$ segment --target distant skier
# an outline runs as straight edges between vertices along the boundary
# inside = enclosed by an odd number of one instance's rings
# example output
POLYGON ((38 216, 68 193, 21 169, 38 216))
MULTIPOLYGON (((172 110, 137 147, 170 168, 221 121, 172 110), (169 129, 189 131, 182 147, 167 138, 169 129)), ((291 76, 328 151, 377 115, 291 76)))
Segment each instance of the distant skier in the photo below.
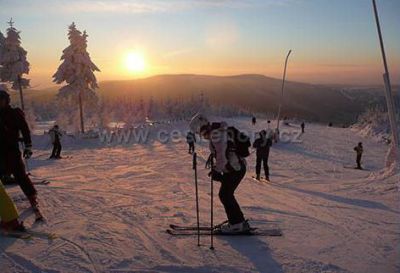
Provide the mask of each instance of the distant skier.
POLYGON ((53 125, 55 126, 51 129, 50 129, 49 133, 53 147, 50 159, 61 159, 61 152, 62 148, 61 141, 62 134, 59 129, 59 126, 57 125, 53 125))
POLYGON ((266 180, 270 181, 269 180, 269 171, 268 160, 269 156, 270 148, 272 145, 272 140, 271 138, 267 138, 267 132, 264 130, 259 133, 260 137, 255 140, 252 147, 256 149, 256 179, 260 181, 261 165, 263 164, 266 180))
POLYGON ((357 146, 355 148, 354 146, 354 151, 356 151, 356 161, 357 167, 355 168, 362 170, 361 161, 362 156, 363 152, 363 147, 362 142, 359 142, 357 146))
POLYGON ((243 146, 236 141, 235 133, 239 132, 233 127, 228 127, 225 122, 215 123, 210 124, 204 116, 198 114, 192 118, 190 125, 191 131, 198 133, 203 137, 210 141, 210 150, 211 152, 210 159, 215 158, 216 161, 209 175, 216 181, 220 181, 221 185, 219 193, 219 198, 225 209, 228 219, 228 223, 221 226, 221 233, 245 233, 249 231, 250 227, 248 223, 245 219, 241 209, 234 195, 235 191, 244 177, 246 172, 246 162, 244 157, 240 156, 243 146))
POLYGON ((252 124, 253 126, 257 124, 256 123, 257 121, 255 116, 253 116, 252 119, 252 124))
POLYGON ((19 217, 18 212, 14 203, 10 197, 5 190, 5 189, 2 183, 0 181, 0 221, 1 219, 0 225, 0 229, 7 232, 12 231, 24 231, 26 230, 22 222, 18 219, 19 217))
POLYGON ((305 132, 305 124, 303 121, 301 124, 301 130, 304 135, 305 132))
POLYGON ((24 163, 21 157, 21 153, 19 149, 19 135, 21 132, 24 145, 23 157, 28 160, 32 154, 32 145, 30 131, 23 112, 18 108, 12 108, 10 105, 10 95, 4 90, 0 88, 0 161, 4 167, 2 173, 8 175, 12 174, 24 193, 28 199, 35 213, 37 221, 38 220, 44 219, 40 212, 37 200, 37 192, 26 172, 24 163))
POLYGON ((195 148, 196 138, 195 133, 194 133, 190 131, 187 133, 186 140, 189 146, 189 154, 193 154, 195 150, 195 148))

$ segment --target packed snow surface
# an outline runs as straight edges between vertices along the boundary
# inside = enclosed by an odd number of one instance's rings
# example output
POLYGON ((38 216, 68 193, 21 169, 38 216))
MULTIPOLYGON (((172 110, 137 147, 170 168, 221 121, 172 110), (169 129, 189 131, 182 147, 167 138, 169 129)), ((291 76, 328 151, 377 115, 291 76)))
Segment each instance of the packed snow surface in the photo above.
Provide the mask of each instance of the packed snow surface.
MULTIPOLYGON (((219 237, 215 239, 215 251, 209 249, 209 237, 201 237, 202 246, 198 247, 196 237, 172 237, 164 232, 170 224, 194 225, 196 221, 192 160, 182 135, 182 141, 163 143, 105 145, 94 139, 74 139, 67 137, 63 138, 65 159, 56 161, 48 160, 50 145, 45 135, 35 137, 34 157, 29 162, 33 180, 50 179, 51 185, 37 185, 41 207, 47 219, 46 224, 33 224, 33 216, 27 201, 18 187, 8 187, 27 226, 39 230, 57 233, 61 237, 52 241, 34 239, 29 241, 0 237, 0 272, 241 272, 321 272, 394 273, 400 270, 399 250, 400 228, 399 194, 397 189, 398 175, 384 180, 379 179, 379 171, 383 167, 387 145, 357 135, 349 129, 306 124, 306 133, 300 137, 301 142, 281 143, 272 147, 270 157, 271 183, 253 181, 255 158, 253 153, 248 159, 248 173, 235 193, 251 225, 262 228, 281 227, 284 237, 219 237), (360 141, 364 143, 364 171, 343 167, 356 165, 353 147, 360 141)), ((208 155, 207 144, 203 143, 198 148, 199 164, 200 217, 203 224, 209 224, 210 198, 210 183, 203 162, 208 155)), ((258 131, 266 126, 266 120, 260 121, 253 127, 248 119, 236 119, 227 119, 229 123, 249 132, 258 131)), ((215 223, 225 221, 225 214, 218 200, 216 182, 215 223)), ((175 129, 186 130, 187 123, 182 122, 156 126, 169 130, 175 129)), ((297 125, 282 127, 286 131, 295 132, 300 129, 297 125)))

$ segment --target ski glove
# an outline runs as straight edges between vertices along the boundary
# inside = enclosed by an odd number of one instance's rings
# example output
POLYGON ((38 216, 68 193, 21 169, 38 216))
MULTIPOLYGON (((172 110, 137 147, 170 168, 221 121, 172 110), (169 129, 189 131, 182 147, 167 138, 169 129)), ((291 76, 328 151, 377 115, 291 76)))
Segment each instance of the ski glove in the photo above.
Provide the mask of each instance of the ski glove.
POLYGON ((33 154, 32 152, 32 148, 30 147, 25 147, 23 154, 23 156, 25 159, 29 159, 32 155, 33 154))
POLYGON ((210 154, 206 162, 205 167, 207 169, 211 169, 213 168, 214 154, 210 154))
POLYGON ((211 170, 208 175, 208 176, 212 178, 212 180, 222 182, 223 174, 222 172, 219 172, 215 170, 211 170))

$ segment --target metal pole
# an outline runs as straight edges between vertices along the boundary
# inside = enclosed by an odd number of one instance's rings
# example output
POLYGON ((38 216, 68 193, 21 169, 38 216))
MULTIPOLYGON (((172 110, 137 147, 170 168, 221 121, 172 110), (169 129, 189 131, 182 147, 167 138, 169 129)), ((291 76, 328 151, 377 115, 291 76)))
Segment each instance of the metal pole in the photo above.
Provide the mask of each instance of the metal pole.
POLYGON ((285 62, 283 77, 282 82, 281 95, 279 107, 278 111, 277 124, 277 131, 279 131, 280 120, 282 104, 283 104, 284 90, 286 75, 288 60, 290 55, 292 51, 293 50, 289 50, 289 51, 286 57, 285 62))
POLYGON ((378 10, 376 0, 372 0, 377 29, 380 45, 383 62, 385 72, 383 75, 385 87, 385 92, 386 100, 388 111, 390 125, 391 127, 395 157, 398 158, 398 154, 399 140, 397 125, 396 120, 396 114, 391 84, 389 71, 387 62, 385 49, 384 44, 383 37, 380 24, 378 10))
POLYGON ((18 75, 18 82, 19 88, 20 102, 22 111, 26 110, 25 109, 23 94, 23 92, 21 84, 21 77, 22 76, 18 75))
MULTIPOLYGON (((212 250, 214 250, 214 216, 213 212, 214 206, 213 207, 214 189, 213 190, 214 183, 212 173, 211 175, 211 207, 210 218, 211 216, 210 227, 211 237, 210 248, 212 250)), ((214 168, 214 166, 213 157, 211 160, 211 172, 213 172, 214 168)))
POLYGON ((79 92, 79 104, 80 116, 81 132, 82 134, 85 133, 84 125, 83 116, 83 112, 82 97, 81 92, 79 92))
MULTIPOLYGON (((20 99, 20 103, 22 111, 24 112, 25 108, 24 100, 23 95, 23 91, 21 81, 21 75, 18 75, 18 79, 17 77, 19 90, 20 99)), ((26 171, 27 175, 30 175, 29 166, 28 158, 24 158, 25 163, 26 167, 26 171)), ((23 142, 22 143, 22 148, 24 151, 25 146, 23 142)), ((21 59, 20 55, 19 56, 21 59)))
POLYGON ((194 153, 193 156, 193 166, 195 182, 195 186, 196 204, 196 212, 197 222, 198 242, 198 246, 200 246, 200 229, 199 210, 199 201, 198 188, 197 169, 197 153, 194 153))

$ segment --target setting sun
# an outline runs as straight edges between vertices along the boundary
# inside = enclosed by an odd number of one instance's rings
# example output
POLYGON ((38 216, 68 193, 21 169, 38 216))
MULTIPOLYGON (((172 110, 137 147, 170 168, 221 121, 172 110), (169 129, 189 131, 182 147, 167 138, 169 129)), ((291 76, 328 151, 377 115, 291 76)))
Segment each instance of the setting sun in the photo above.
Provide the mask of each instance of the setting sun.
POLYGON ((125 66, 128 71, 133 72, 141 72, 145 70, 146 66, 145 59, 143 55, 143 54, 136 52, 131 52, 127 54, 125 60, 125 66))

